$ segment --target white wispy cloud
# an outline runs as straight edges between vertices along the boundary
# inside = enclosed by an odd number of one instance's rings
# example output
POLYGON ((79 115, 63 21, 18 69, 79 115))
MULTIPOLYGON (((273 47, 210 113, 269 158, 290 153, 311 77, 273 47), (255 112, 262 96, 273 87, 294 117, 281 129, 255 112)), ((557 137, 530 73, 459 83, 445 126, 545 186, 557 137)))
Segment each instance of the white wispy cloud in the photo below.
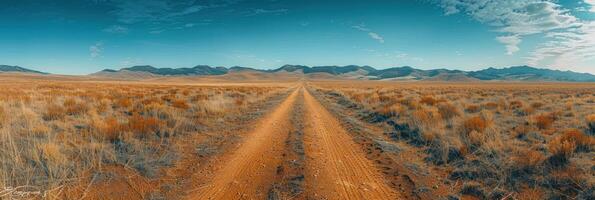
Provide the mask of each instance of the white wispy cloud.
POLYGON ((367 32, 369 37, 375 40, 376 40, 380 43, 384 43, 385 41, 383 37, 377 33, 372 31, 371 29, 367 28, 365 24, 359 24, 361 25, 358 25, 350 26, 355 29, 363 32, 367 32))
POLYGON ((89 47, 90 57, 93 59, 100 57, 102 52, 103 52, 103 43, 101 42, 96 42, 96 43, 92 45, 89 47))
MULTIPOLYGON (((463 13, 480 22, 493 27, 496 32, 503 33, 495 39, 505 45, 507 55, 511 55, 520 50, 519 45, 525 36, 534 35, 543 36, 546 42, 529 51, 528 64, 534 65, 547 64, 561 69, 580 64, 595 57, 595 27, 594 22, 578 18, 555 1, 549 0, 438 0, 444 11, 445 15, 463 13)), ((595 4, 595 0, 584 0, 584 2, 591 5, 595 4)), ((593 5, 590 10, 593 11, 593 5)))
POLYGON ((383 37, 378 34, 374 32, 370 32, 368 33, 371 38, 376 40, 381 43, 384 43, 385 42, 383 37))
POLYGON ((450 15, 462 12, 466 13, 476 20, 494 27, 496 31, 507 34, 496 39, 505 45, 509 55, 519 50, 518 46, 521 42, 523 36, 531 35, 546 32, 573 27, 580 25, 577 18, 572 15, 558 4, 544 0, 442 0, 441 5, 444 9, 446 15, 450 15))
MULTIPOLYGON (((536 65, 547 59, 551 59, 551 65, 560 69, 569 69, 569 67, 580 67, 581 63, 591 60, 595 60, 595 21, 589 21, 591 22, 586 22, 579 27, 557 32, 548 33, 546 36, 549 40, 543 44, 539 45, 535 50, 531 52, 528 63, 532 65, 536 65)), ((584 66, 592 68, 590 70, 586 69, 584 70, 594 72, 592 64, 591 66, 584 66)))
POLYGON ((590 12, 595 12, 595 0, 584 0, 584 4, 585 3, 590 5, 590 12))
POLYGON ((252 14, 254 15, 265 14, 280 14, 288 12, 288 9, 264 9, 260 8, 258 9, 254 9, 252 14))
POLYGON ((509 55, 511 55, 520 50, 518 46, 521 41, 521 40, 518 35, 512 35, 508 36, 501 36, 496 38, 498 41, 504 44, 505 44, 508 56, 509 55))
POLYGON ((118 34, 127 34, 129 31, 130 30, 126 27, 118 25, 113 25, 104 29, 103 30, 104 32, 118 34))
POLYGON ((367 32, 371 30, 367 28, 366 28, 364 24, 359 24, 361 25, 356 25, 352 26, 352 28, 362 31, 367 32))
POLYGON ((242 0, 231 0, 209 1, 181 0, 112 0, 110 1, 103 1, 97 3, 104 3, 114 8, 114 10, 110 13, 116 16, 119 22, 126 24, 130 24, 142 22, 163 22, 174 21, 177 19, 197 13, 205 9, 225 7, 236 3, 242 0))

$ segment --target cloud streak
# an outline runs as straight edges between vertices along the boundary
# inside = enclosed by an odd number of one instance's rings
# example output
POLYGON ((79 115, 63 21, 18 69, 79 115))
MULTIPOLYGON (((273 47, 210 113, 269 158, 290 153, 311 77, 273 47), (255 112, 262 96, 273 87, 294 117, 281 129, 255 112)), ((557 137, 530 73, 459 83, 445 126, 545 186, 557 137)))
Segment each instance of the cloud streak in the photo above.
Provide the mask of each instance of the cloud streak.
POLYGON ((519 50, 518 46, 521 42, 523 37, 530 35, 549 32, 549 31, 575 27, 580 25, 577 18, 573 16, 566 10, 561 8, 561 6, 552 2, 543 0, 442 0, 440 5, 445 9, 445 15, 450 15, 462 12, 467 14, 477 21, 494 27, 497 32, 500 32, 508 36, 497 37, 497 40, 505 45, 507 50, 507 54, 511 55, 515 52, 519 50))
POLYGON ((369 32, 368 34, 371 38, 376 40, 381 43, 384 43, 385 42, 383 37, 378 34, 373 32, 369 32))
POLYGON ((103 52, 103 43, 101 42, 97 42, 93 45, 92 45, 89 47, 90 57, 93 59, 100 57, 102 52, 103 52))
POLYGON ((130 30, 126 27, 118 25, 114 25, 103 29, 104 32, 116 34, 127 34, 129 31, 130 30))
POLYGON ((590 5, 590 9, 589 11, 591 12, 595 12, 595 0, 584 0, 584 4, 585 3, 590 5))
POLYGON ((364 25, 366 24, 362 24, 358 25, 355 25, 351 27, 362 32, 367 32, 369 37, 379 42, 380 43, 384 43, 385 41, 383 37, 377 33, 372 31, 371 30, 364 25))
MULTIPOLYGON (((511 55, 520 50, 519 45, 525 36, 534 35, 542 35, 546 42, 537 46, 535 50, 529 51, 528 64, 533 65, 543 64, 547 60, 551 66, 558 68, 565 68, 582 63, 595 57, 595 22, 582 20, 576 17, 554 1, 544 0, 442 0, 438 3, 444 10, 445 15, 463 13, 480 22, 493 27, 495 31, 501 33, 496 39, 506 47, 506 54, 511 55)), ((586 4, 595 5, 595 0, 584 0, 586 4)), ((591 12, 595 11, 592 5, 591 12)))
POLYGON ((212 1, 217 3, 204 2, 200 2, 192 0, 176 0, 178 1, 170 0, 113 0, 103 2, 114 8, 111 14, 115 15, 120 23, 129 24, 148 22, 165 22, 174 21, 180 18, 194 14, 206 9, 224 7, 238 2, 241 0, 232 0, 212 1))

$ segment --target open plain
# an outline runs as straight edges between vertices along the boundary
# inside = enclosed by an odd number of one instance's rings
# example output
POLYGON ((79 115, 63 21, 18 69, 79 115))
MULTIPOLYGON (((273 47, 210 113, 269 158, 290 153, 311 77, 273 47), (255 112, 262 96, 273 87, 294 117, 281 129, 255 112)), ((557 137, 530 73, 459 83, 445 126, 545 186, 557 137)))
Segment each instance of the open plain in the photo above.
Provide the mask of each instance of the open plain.
POLYGON ((35 77, 5 73, 0 84, 0 189, 0 197, 10 199, 551 199, 592 199, 595 185, 594 166, 595 148, 595 85, 591 83, 529 83, 481 82, 473 83, 406 81, 311 80, 305 79, 252 82, 174 81, 136 81, 92 80, 73 77, 35 77))

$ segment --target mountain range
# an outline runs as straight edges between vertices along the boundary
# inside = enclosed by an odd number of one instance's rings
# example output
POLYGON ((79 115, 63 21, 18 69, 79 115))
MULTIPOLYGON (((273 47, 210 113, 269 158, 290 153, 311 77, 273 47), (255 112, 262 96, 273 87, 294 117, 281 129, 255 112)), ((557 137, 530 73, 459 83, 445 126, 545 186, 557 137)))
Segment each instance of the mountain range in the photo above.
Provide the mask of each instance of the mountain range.
MULTIPOLYGON (((275 69, 266 70, 235 66, 230 68, 222 67, 213 67, 206 65, 200 65, 190 68, 158 68, 148 65, 142 65, 124 68, 117 70, 107 69, 88 75, 95 77, 102 77, 122 79, 142 79, 185 76, 183 77, 201 77, 205 76, 212 77, 222 77, 229 76, 250 78, 259 77, 270 77, 274 78, 286 76, 299 77, 333 79, 352 79, 375 80, 423 80, 446 81, 556 81, 583 82, 595 82, 595 75, 587 73, 580 73, 569 71, 554 70, 527 66, 516 66, 504 68, 491 68, 475 71, 467 71, 443 69, 436 69, 426 70, 414 68, 409 66, 395 67, 384 69, 378 69, 368 66, 359 66, 355 65, 341 66, 316 66, 312 67, 301 65, 285 65, 275 69)), ((0 72, 18 72, 25 73, 48 74, 43 72, 32 70, 17 66, 0 65, 0 72)))
POLYGON ((229 68, 221 67, 213 67, 205 65, 199 65, 192 68, 157 68, 147 65, 127 68, 123 68, 119 70, 112 70, 108 69, 92 74, 98 76, 116 76, 123 73, 129 74, 133 72, 145 74, 152 77, 157 76, 207 76, 226 75, 250 72, 251 73, 272 74, 287 73, 307 75, 320 75, 327 78, 348 79, 383 80, 433 80, 452 81, 491 80, 514 81, 559 81, 582 82, 595 82, 595 75, 587 73, 580 73, 569 71, 552 70, 527 66, 516 66, 504 68, 491 68, 475 71, 467 71, 443 69, 433 69, 429 70, 417 69, 409 66, 395 67, 384 69, 378 69, 368 66, 359 66, 355 65, 341 66, 316 66, 312 67, 301 65, 285 65, 275 69, 268 70, 264 70, 245 67, 233 67, 229 68))
POLYGON ((32 70, 25 68, 17 66, 4 65, 0 65, 0 72, 13 72, 28 73, 45 74, 49 74, 47 73, 34 70, 32 70))

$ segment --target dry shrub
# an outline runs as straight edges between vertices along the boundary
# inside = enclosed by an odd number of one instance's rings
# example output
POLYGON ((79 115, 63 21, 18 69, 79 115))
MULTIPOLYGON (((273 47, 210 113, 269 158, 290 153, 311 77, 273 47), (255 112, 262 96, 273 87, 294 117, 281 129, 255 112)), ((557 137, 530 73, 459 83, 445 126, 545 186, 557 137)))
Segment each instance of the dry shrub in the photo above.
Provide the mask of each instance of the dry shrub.
POLYGON ((532 108, 537 109, 541 109, 539 108, 543 107, 544 104, 541 102, 533 102, 531 105, 532 108))
POLYGON ((203 101, 208 100, 209 97, 208 94, 197 94, 191 97, 191 101, 195 102, 196 101, 203 101))
POLYGON ((568 129, 564 131, 564 132, 559 138, 559 140, 568 142, 573 143, 576 148, 577 151, 588 151, 591 149, 592 145, 595 145, 595 139, 585 134, 579 130, 577 129, 568 129))
POLYGON ((471 113, 476 113, 480 111, 481 111, 481 107, 477 105, 473 104, 468 106, 465 109, 466 112, 471 113))
POLYGON ((423 127, 428 124, 432 122, 432 115, 430 111, 422 108, 422 109, 415 110, 412 114, 412 120, 414 124, 418 127, 423 127))
POLYGON ((557 140, 553 140, 548 143, 548 148, 550 152, 552 155, 549 160, 550 160, 550 164, 554 166, 565 166, 568 161, 568 160, 574 151, 576 147, 574 143, 569 142, 556 139, 557 140))
POLYGON ((5 107, 0 106, 0 127, 2 127, 5 122, 7 118, 6 112, 4 108, 5 107))
POLYGON ((378 93, 375 92, 371 94, 370 95, 367 99, 368 103, 374 105, 372 104, 376 104, 380 102, 380 95, 379 97, 378 93))
POLYGON ((541 164, 545 159, 545 157, 541 152, 533 150, 527 149, 520 149, 515 152, 515 153, 512 158, 513 162, 515 163, 517 167, 524 168, 534 168, 541 164))
POLYGON ((380 94, 379 96, 379 100, 382 102, 388 102, 392 99, 391 96, 384 94, 380 94))
POLYGON ((87 113, 88 109, 88 106, 82 103, 77 103, 77 102, 73 100, 71 101, 65 101, 64 105, 66 114, 71 115, 81 115, 87 113))
POLYGON ((237 98, 234 100, 234 104, 237 106, 243 106, 245 103, 246 102, 244 98, 237 98))
POLYGON ((441 116, 446 120, 451 119, 460 115, 462 115, 461 114, 458 108, 455 106, 447 102, 443 103, 440 103, 438 106, 438 110, 441 116))
POLYGON ((351 95, 351 99, 356 102, 361 103, 363 103, 364 99, 365 99, 364 94, 358 93, 356 94, 351 95))
POLYGON ((586 117, 586 121, 588 129, 591 135, 595 135, 595 114, 591 114, 586 117))
POLYGON ((156 118, 154 117, 145 117, 136 114, 129 118, 128 125, 129 131, 136 134, 139 137, 143 138, 147 136, 149 134, 157 132, 160 128, 162 124, 163 123, 156 118))
POLYGON ((172 106, 176 108, 183 109, 188 109, 190 107, 185 100, 179 99, 177 99, 172 101, 172 106))
POLYGON ((96 104, 95 109, 98 113, 103 113, 107 112, 107 111, 109 104, 107 101, 103 100, 101 101, 100 101, 96 104))
POLYGON ((60 146, 54 143, 47 143, 41 145, 41 150, 44 157, 50 162, 57 164, 61 164, 67 161, 67 159, 65 155, 60 151, 60 146))
POLYGON ((589 151, 595 142, 592 138, 586 135, 579 130, 575 129, 567 129, 563 134, 552 140, 548 144, 548 148, 552 155, 549 161, 554 166, 565 166, 570 158, 574 152, 579 151, 589 151))
POLYGON ((543 114, 539 115, 534 118, 535 124, 538 128, 542 130, 551 127, 554 121, 554 117, 550 114, 543 114))
POLYGON ((535 112, 535 108, 534 108, 530 106, 527 106, 517 111, 518 114, 522 116, 527 116, 533 114, 535 112))
POLYGON ((424 96, 422 97, 421 98, 419 102, 421 102, 419 103, 426 104, 432 106, 438 101, 431 96, 424 96))
POLYGON ((63 103, 63 106, 66 107, 72 106, 76 104, 76 100, 72 98, 67 98, 69 99, 65 99, 63 103))
POLYGON ((467 118, 463 123, 463 126, 465 133, 470 133, 473 131, 479 132, 480 133, 484 131, 487 127, 488 123, 482 117, 478 116, 474 116, 474 117, 467 118))
POLYGON ((483 105, 483 106, 485 109, 492 110, 497 109, 499 107, 498 103, 494 102, 488 102, 483 105))
POLYGON ((509 108, 512 109, 519 109, 519 108, 523 107, 524 103, 523 105, 523 102, 516 100, 509 102, 509 108))
POLYGON ((120 138, 120 134, 125 131, 125 127, 120 124, 117 119, 113 117, 110 117, 105 120, 103 124, 100 128, 100 133, 99 137, 103 138, 109 141, 115 141, 120 138))
POLYGON ((405 109, 399 104, 393 104, 389 106, 384 106, 379 109, 378 112, 383 115, 385 116, 394 117, 392 116, 397 116, 401 113, 405 112, 405 109))
POLYGON ((527 188, 527 189, 520 191, 517 196, 517 199, 528 200, 540 200, 545 199, 544 196, 543 192, 539 189, 535 188, 527 188))
POLYGON ((531 127, 525 124, 520 125, 515 127, 514 126, 513 133, 516 138, 523 138, 528 134, 531 129, 531 127))
POLYGON ((115 102, 115 106, 118 108, 130 108, 128 107, 132 106, 132 101, 128 98, 121 98, 119 99, 115 102))
POLYGON ((53 120, 57 120, 62 119, 64 118, 66 114, 66 110, 61 106, 53 104, 46 106, 46 110, 45 113, 42 114, 42 118, 47 121, 53 120))

